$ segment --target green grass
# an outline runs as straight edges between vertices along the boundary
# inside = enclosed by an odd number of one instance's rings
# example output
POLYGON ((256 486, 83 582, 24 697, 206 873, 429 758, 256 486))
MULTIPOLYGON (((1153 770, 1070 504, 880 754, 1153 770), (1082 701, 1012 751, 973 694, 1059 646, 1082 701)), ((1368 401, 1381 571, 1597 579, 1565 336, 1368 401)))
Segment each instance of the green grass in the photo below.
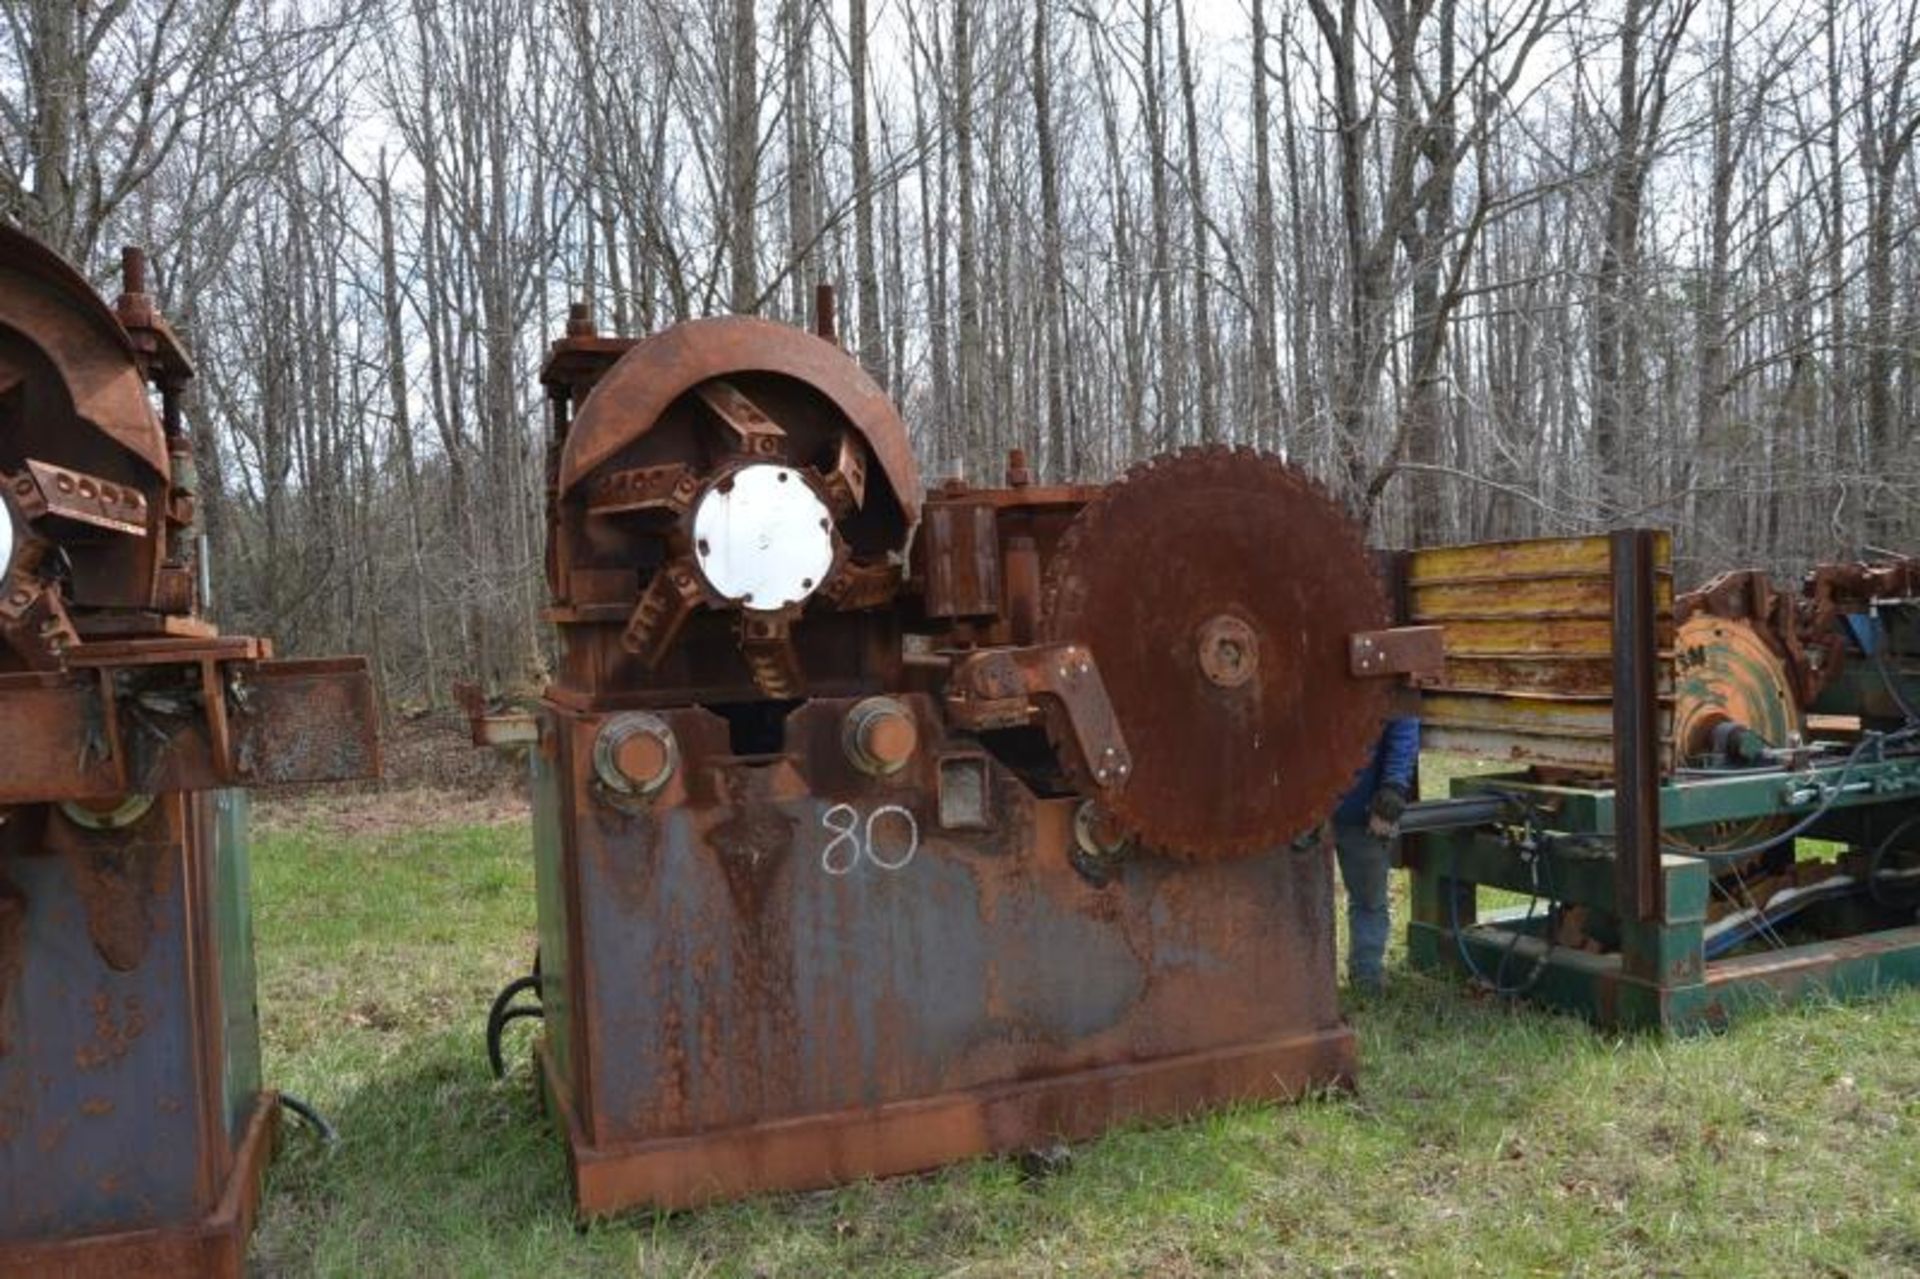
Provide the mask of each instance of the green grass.
POLYGON ((1920 1262, 1920 993, 1750 1017, 1724 1035, 1677 1041, 1603 1036, 1572 1020, 1474 998, 1457 985, 1404 972, 1392 954, 1390 993, 1352 1012, 1365 1060, 1361 1090, 1292 1107, 1246 1109, 1168 1129, 1121 1131, 1079 1149, 1065 1172, 1030 1182, 1009 1161, 981 1160, 930 1175, 666 1217, 640 1215, 578 1233, 570 1218, 560 1145, 537 1109, 522 1023, 512 1031, 514 1070, 503 1084, 490 1080, 481 1043, 486 1001, 530 960, 534 896, 526 827, 512 824, 350 838, 297 829, 260 834, 255 846, 262 1007, 270 1082, 320 1105, 343 1133, 332 1152, 289 1129, 255 1243, 256 1266, 270 1275, 434 1276, 1004 1274, 1914 1274, 1920 1262))

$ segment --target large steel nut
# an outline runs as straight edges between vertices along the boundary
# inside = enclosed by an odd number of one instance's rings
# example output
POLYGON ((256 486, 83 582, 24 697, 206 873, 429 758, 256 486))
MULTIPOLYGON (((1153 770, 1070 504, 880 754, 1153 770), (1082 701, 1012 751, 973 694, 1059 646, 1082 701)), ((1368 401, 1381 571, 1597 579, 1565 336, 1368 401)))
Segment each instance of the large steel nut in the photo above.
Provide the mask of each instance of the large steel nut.
POLYGON ((633 797, 648 797, 662 789, 680 764, 677 741, 667 723, 658 716, 647 712, 626 712, 609 719, 596 737, 593 752, 594 773, 601 783, 616 794, 633 797))
POLYGON ((843 735, 844 748, 855 767, 872 776, 887 776, 899 772, 914 754, 919 740, 918 728, 910 709, 893 698, 876 696, 865 699, 855 705, 848 714, 843 735))

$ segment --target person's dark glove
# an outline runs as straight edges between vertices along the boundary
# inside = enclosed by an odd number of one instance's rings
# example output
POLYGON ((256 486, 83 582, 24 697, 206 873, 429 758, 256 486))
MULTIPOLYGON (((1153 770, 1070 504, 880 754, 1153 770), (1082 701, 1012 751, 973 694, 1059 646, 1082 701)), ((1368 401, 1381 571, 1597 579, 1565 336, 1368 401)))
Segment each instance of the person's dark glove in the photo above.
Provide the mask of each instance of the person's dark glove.
POLYGON ((1375 792, 1369 806, 1369 814, 1381 824, 1390 828, 1397 824, 1409 801, 1407 791, 1400 785, 1391 782, 1382 784, 1375 792))

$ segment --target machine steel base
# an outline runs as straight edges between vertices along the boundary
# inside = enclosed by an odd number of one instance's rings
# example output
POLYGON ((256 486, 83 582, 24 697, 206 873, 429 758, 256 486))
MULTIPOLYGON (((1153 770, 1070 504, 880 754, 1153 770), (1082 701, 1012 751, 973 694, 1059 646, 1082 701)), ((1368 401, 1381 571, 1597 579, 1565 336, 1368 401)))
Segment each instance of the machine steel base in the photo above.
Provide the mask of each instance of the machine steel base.
POLYGON ((238 1279, 245 1274, 247 1245, 254 1225, 264 1177, 277 1139, 279 1116, 278 1094, 260 1093, 235 1156, 235 1163, 215 1210, 201 1221, 190 1225, 26 1243, 0 1242, 0 1274, 16 1279, 123 1279, 127 1276, 161 1279, 238 1279))
POLYGON ((1080 1071, 977 1090, 895 1102, 868 1109, 791 1118, 676 1139, 601 1148, 589 1145, 556 1079, 544 1041, 537 1052, 548 1111, 565 1127, 577 1215, 584 1220, 638 1208, 683 1209, 757 1193, 813 1189, 855 1180, 923 1171, 958 1160, 1090 1137, 1119 1122, 1177 1119, 1233 1102, 1291 1101, 1318 1087, 1351 1087, 1357 1066, 1353 1031, 1342 1027, 1229 1048, 1080 1071))
POLYGON ((1701 981, 1670 986, 1624 975, 1621 957, 1560 948, 1548 951, 1538 939, 1490 923, 1462 929, 1458 941, 1444 929, 1413 924, 1408 951, 1415 968, 1464 970, 1457 956, 1458 945, 1465 945, 1481 972, 1495 972, 1505 961, 1509 978, 1529 977, 1538 963, 1545 966, 1526 992, 1531 1001, 1585 1017, 1606 1028, 1681 1033, 1722 1028, 1742 1012, 1782 1007, 1805 999, 1866 997, 1894 987, 1920 984, 1920 926, 1892 929, 1866 935, 1804 943, 1781 951, 1756 953, 1706 963, 1701 981))
MULTIPOLYGON (((1407 959, 1414 969, 1475 973, 1514 995, 1586 1017, 1602 1027, 1680 1033, 1721 1027, 1742 1013, 1811 998, 1846 998, 1920 983, 1920 933, 1912 909, 1892 910, 1841 900, 1796 918, 1792 942, 1776 935, 1771 946, 1708 957, 1712 866, 1698 856, 1665 852, 1655 867, 1658 908, 1651 918, 1634 919, 1619 900, 1612 856, 1581 851, 1579 840, 1545 844, 1530 861, 1493 828, 1437 831, 1408 837, 1401 850, 1412 890, 1407 959), (1604 950, 1547 943, 1548 914, 1516 907, 1480 914, 1475 891, 1483 885, 1585 911, 1588 928, 1607 937, 1604 950)), ((1837 796, 1828 815, 1809 834, 1857 846, 1872 843, 1863 819, 1888 829, 1914 811, 1914 760, 1855 765, 1850 771, 1860 788, 1837 796)), ((1668 782, 1659 793, 1665 826, 1693 830, 1715 821, 1738 823, 1775 816, 1780 777, 1762 776, 1668 782)), ((1616 822, 1610 791, 1536 785, 1517 778, 1457 779, 1455 795, 1472 795, 1489 786, 1527 797, 1577 836, 1612 836, 1616 822)), ((1838 785, 1844 768, 1830 767, 1794 776, 1792 786, 1838 785)))

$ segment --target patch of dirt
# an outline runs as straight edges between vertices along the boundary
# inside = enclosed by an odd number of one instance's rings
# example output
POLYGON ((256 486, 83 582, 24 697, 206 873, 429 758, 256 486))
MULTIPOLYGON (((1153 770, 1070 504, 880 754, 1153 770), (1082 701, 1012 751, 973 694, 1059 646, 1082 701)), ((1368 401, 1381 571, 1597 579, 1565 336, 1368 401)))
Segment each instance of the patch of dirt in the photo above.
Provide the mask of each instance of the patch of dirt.
POLYGON ((431 788, 481 794, 508 785, 519 788, 524 785, 525 765, 521 755, 473 745, 467 718, 459 711, 442 710, 405 718, 396 718, 385 730, 382 743, 384 771, 382 786, 391 789, 431 788))
POLYGON ((529 821, 531 809, 523 787, 502 787, 479 795, 428 787, 407 789, 347 790, 326 794, 310 788, 306 794, 265 796, 256 800, 251 814, 254 828, 269 832, 313 828, 346 836, 379 836, 431 827, 499 825, 529 821))
POLYGON ((314 827, 346 835, 379 835, 429 826, 501 824, 527 820, 530 810, 526 792, 526 764, 520 754, 473 746, 465 715, 448 709, 394 720, 382 733, 383 776, 375 781, 262 788, 254 793, 253 821, 266 830, 314 827))

